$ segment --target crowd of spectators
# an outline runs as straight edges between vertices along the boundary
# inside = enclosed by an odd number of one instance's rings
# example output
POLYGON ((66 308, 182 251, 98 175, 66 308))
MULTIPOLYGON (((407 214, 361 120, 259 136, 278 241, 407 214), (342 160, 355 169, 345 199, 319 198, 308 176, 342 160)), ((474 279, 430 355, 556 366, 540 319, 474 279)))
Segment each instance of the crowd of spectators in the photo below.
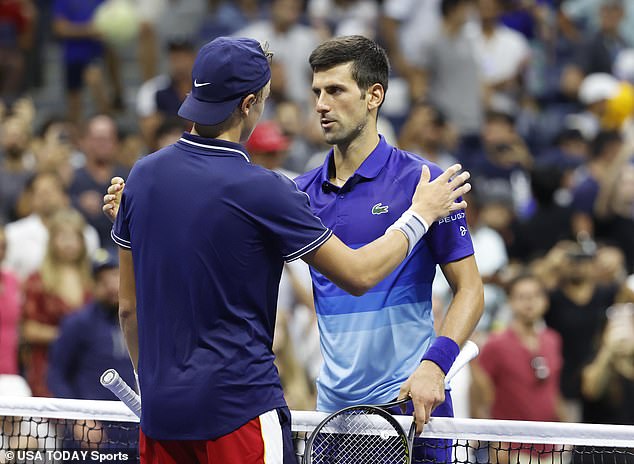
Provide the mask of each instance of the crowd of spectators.
MULTIPOLYGON (((112 276, 102 267, 90 267, 98 253, 116 252, 108 221, 101 212, 102 198, 113 175, 125 176, 136 159, 177 140, 188 125, 175 113, 191 87, 190 71, 198 46, 220 35, 250 36, 267 43, 273 53, 271 94, 261 123, 247 144, 255 162, 293 177, 321 164, 327 152, 314 110, 308 54, 324 39, 334 35, 363 34, 385 46, 393 66, 389 90, 379 118, 379 130, 389 142, 427 158, 444 168, 458 161, 471 172, 474 186, 466 213, 485 287, 485 312, 473 337, 482 347, 482 358, 455 386, 458 415, 487 418, 580 421, 634 424, 634 2, 623 0, 219 0, 139 0, 139 35, 126 54, 103 38, 90 22, 101 0, 0 0, 0 303, 0 394, 104 398, 100 385, 78 385, 90 375, 99 355, 121 361, 122 345, 110 336, 116 296, 111 293, 112 276), (52 82, 37 59, 53 47, 63 50, 63 79, 52 82), (36 91, 44 85, 56 87, 60 100, 55 112, 41 114, 36 91), (87 347, 95 336, 110 340, 107 350, 87 347), (135 74, 142 85, 127 89, 121 75, 135 74), (10 379, 25 378, 19 389, 10 379)), ((320 357, 309 275, 303 263, 295 263, 285 271, 281 285, 275 351, 290 408, 313 409, 320 357)), ((434 287, 434 311, 443 314, 450 290, 439 272, 434 287)))

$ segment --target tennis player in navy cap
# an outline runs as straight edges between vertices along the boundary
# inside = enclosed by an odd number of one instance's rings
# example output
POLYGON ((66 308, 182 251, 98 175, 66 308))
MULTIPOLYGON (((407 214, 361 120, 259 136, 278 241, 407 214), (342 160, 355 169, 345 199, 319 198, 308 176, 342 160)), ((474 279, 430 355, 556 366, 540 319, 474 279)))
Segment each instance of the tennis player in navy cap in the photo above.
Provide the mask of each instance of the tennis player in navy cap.
POLYGON ((429 170, 424 168, 410 208, 378 239, 357 250, 349 249, 312 213, 307 196, 285 177, 253 164, 240 142, 246 140, 258 121, 270 89, 269 57, 258 42, 250 39, 219 38, 202 47, 192 70, 192 91, 180 108, 179 115, 194 122, 192 131, 173 144, 138 161, 131 172, 119 204, 111 238, 120 246, 120 319, 132 361, 138 371, 143 404, 140 445, 142 463, 296 463, 291 437, 290 418, 273 358, 272 345, 278 287, 284 261, 303 259, 345 290, 359 296, 383 279, 408 255, 433 221, 465 206, 455 200, 469 189, 467 172, 448 180, 460 170, 456 165, 431 183, 429 170))

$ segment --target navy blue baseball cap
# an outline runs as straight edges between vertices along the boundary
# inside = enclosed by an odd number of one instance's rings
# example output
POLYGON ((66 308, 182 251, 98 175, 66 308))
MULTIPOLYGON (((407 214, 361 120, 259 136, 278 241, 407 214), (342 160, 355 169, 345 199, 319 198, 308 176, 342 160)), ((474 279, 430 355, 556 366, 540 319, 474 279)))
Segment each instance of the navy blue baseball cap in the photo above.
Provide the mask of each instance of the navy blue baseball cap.
POLYGON ((237 38, 219 37, 203 46, 198 53, 192 71, 192 89, 180 107, 177 115, 201 125, 214 125, 222 122, 228 118, 244 97, 251 93, 255 93, 264 87, 271 77, 269 59, 258 41, 248 38, 237 38))

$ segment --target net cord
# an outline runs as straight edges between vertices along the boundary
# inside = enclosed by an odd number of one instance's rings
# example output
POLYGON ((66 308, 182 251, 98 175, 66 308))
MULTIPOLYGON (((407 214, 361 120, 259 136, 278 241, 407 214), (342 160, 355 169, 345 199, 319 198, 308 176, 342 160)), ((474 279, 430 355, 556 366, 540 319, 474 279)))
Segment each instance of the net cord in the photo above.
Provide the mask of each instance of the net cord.
MULTIPOLYGON (((634 426, 620 425, 587 424, 498 420, 432 418, 423 431, 422 437, 521 443, 576 445, 634 448, 634 426)), ((121 422, 139 422, 138 418, 120 401, 105 401, 28 397, 0 396, 0 416, 12 416, 69 419, 77 420, 86 419, 121 422)), ((329 414, 310 411, 292 411, 292 431, 297 432, 310 432, 329 414)), ((402 426, 409 427, 411 416, 395 416, 402 426)))

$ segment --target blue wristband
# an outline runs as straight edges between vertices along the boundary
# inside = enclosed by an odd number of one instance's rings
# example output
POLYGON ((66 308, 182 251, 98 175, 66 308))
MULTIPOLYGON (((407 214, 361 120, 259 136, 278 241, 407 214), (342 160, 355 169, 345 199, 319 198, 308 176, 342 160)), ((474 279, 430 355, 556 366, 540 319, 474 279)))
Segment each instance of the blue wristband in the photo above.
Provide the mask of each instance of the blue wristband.
POLYGON ((445 374, 446 375, 460 351, 460 347, 455 341, 448 337, 442 336, 438 336, 428 349, 422 359, 431 361, 438 365, 445 374))

